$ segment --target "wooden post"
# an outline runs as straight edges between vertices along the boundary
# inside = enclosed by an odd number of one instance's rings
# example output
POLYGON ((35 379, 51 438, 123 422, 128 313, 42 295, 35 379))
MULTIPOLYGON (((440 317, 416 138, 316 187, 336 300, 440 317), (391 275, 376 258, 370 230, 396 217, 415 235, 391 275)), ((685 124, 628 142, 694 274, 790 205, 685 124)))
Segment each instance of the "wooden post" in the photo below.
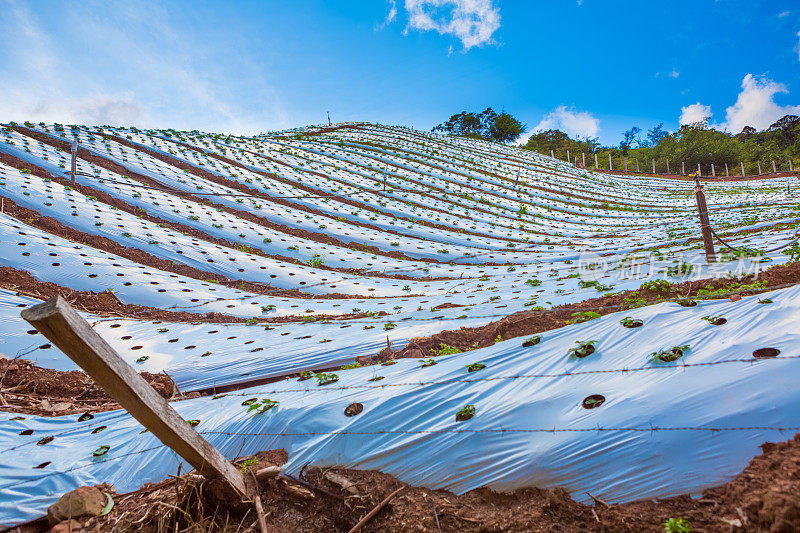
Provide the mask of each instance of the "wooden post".
POLYGON ((712 176, 713 177, 715 177, 715 167, 713 163, 711 164, 712 176))
POLYGON ((596 152, 594 155, 595 163, 595 169, 598 170, 599 168, 598 160, 598 156, 596 152))
POLYGON ((247 494, 245 483, 240 471, 198 433, 129 365, 118 354, 60 295, 45 302, 23 310, 20 315, 84 370, 87 374, 136 419, 156 436, 160 441, 173 450, 205 477, 222 479, 238 494, 244 498, 247 494))
POLYGON ((613 170, 612 160, 611 156, 611 152, 610 151, 608 155, 609 161, 609 170, 613 170))
POLYGON ((743 162, 740 162, 741 168, 742 177, 746 176, 745 175, 745 171, 744 167, 743 162))
POLYGON ((71 169, 71 180, 74 185, 76 181, 76 167, 77 163, 76 162, 78 142, 76 138, 71 145, 71 154, 72 158, 71 169))
POLYGON ((725 167, 726 177, 729 177, 729 172, 728 165, 729 164, 725 163, 725 167))
POLYGON ((716 260, 714 247, 708 214, 707 206, 702 184, 699 182, 699 174, 695 178, 695 195, 699 214, 702 237, 704 245, 707 263, 712 263, 716 260))

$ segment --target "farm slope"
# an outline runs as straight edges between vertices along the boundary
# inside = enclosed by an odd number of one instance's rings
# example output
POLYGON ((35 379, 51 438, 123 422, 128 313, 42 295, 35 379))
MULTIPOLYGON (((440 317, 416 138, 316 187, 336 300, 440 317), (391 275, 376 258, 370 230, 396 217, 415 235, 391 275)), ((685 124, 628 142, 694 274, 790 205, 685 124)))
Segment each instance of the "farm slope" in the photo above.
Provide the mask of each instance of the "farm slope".
MULTIPOLYGON (((79 303, 93 325, 138 371, 168 374, 183 393, 202 391, 204 395, 174 405, 207 439, 229 457, 282 448, 288 450, 287 472, 298 472, 306 463, 383 471, 412 484, 463 492, 476 488, 564 487, 580 500, 586 490, 610 503, 693 493, 733 478, 767 441, 787 440, 797 430, 800 294, 791 275, 777 288, 752 276, 765 268, 778 269, 797 257, 771 248, 791 242, 799 212, 784 179, 705 184, 716 232, 741 252, 723 254, 719 263, 705 264, 690 181, 599 174, 516 148, 386 126, 354 123, 299 129, 254 137, 125 128, 10 124, 0 131, 0 353, 58 371, 76 370, 73 363, 19 319, 19 310, 57 291, 79 303), (489 343, 463 341, 468 332, 522 311, 545 314, 559 305, 571 324, 527 340, 502 331, 489 343), (760 292, 741 300, 669 301, 671 282, 702 296, 760 292), (431 344, 421 339, 449 329, 463 342, 431 344), (69 181, 69 145, 78 140, 77 183, 69 181), (613 307, 589 308, 581 302, 618 293, 613 307), (268 397, 276 406, 248 412, 248 404, 268 397), (725 277, 725 291, 703 280, 725 277)), ((86 404, 91 416, 0 412, 0 525, 35 517, 61 494, 81 484, 108 482, 125 492, 177 471, 177 457, 123 411, 100 412, 86 404)))

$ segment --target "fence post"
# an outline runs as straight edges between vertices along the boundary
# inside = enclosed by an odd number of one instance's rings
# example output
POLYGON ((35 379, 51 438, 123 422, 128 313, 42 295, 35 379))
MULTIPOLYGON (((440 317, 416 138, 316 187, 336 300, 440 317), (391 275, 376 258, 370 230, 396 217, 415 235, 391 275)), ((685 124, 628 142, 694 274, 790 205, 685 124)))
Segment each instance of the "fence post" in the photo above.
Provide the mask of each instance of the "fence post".
POLYGON ((745 175, 745 171, 744 167, 743 162, 740 161, 742 176, 743 178, 745 175))
POLYGON ((790 173, 791 172, 793 171, 792 166, 792 162, 790 158, 788 161, 789 169, 790 173))
POLYGON ((76 162, 78 143, 77 139, 72 141, 71 150, 72 161, 71 166, 71 180, 74 185, 76 181, 76 167, 77 163, 76 162))
POLYGON ((685 162, 682 162, 681 165, 681 174, 684 175, 685 175, 685 162))
POLYGON ((699 174, 695 178, 695 193, 700 222, 701 231, 705 252, 707 263, 712 263, 716 261, 714 246, 711 231, 706 201, 702 184, 699 182, 699 174))
POLYGON ((608 155, 609 159, 609 170, 613 170, 611 154, 611 152, 610 151, 608 155))
POLYGON ((654 173, 656 172, 655 167, 655 162, 653 158, 652 163, 652 172, 654 173))
POLYGON ((773 173, 776 173, 777 172, 776 167, 775 161, 773 159, 772 161, 773 173))
POLYGON ((636 166, 637 170, 636 170, 638 174, 640 171, 640 170, 638 158, 636 160, 636 166))
POLYGON ((598 160, 598 156, 596 152, 594 155, 595 163, 595 169, 598 170, 599 168, 598 160))
POLYGON ((244 479, 240 471, 198 433, 129 365, 118 354, 60 295, 45 302, 23 310, 20 315, 77 364, 98 384, 139 422, 153 433, 160 441, 173 450, 203 475, 210 478, 219 478, 241 496, 247 495, 244 479))
POLYGON ((586 168, 585 157, 585 152, 582 152, 582 164, 584 169, 586 168))
POLYGON ((666 164, 667 174, 669 174, 670 173, 669 168, 669 161, 668 159, 666 160, 666 164))
POLYGON ((713 163, 711 165, 712 177, 715 177, 715 167, 713 163))
POLYGON ((759 176, 762 173, 761 168, 760 160, 758 162, 757 160, 758 171, 759 176))

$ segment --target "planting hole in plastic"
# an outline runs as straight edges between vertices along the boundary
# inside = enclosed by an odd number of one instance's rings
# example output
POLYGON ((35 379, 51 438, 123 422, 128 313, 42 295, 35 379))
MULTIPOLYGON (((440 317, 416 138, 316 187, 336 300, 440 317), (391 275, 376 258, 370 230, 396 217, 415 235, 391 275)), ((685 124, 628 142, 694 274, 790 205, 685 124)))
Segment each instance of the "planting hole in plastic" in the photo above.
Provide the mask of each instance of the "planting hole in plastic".
POLYGON ((345 408, 344 412, 345 416, 350 417, 355 416, 359 414, 363 411, 363 404, 359 403, 352 403, 345 408))
POLYGON ((780 354, 780 350, 775 348, 761 348, 754 351, 752 355, 755 358, 761 359, 762 358, 771 358, 776 357, 780 354))
POLYGON ((605 397, 599 394, 595 394, 586 397, 582 403, 582 407, 586 409, 591 409, 601 406, 605 401, 605 397))

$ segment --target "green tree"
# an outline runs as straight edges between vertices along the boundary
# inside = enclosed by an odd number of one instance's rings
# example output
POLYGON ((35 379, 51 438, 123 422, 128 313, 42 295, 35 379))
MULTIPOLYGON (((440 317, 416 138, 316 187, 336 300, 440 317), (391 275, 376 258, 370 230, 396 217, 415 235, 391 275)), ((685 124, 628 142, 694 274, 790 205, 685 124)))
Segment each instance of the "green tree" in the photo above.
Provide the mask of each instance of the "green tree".
POLYGON ((512 142, 518 138, 526 130, 526 126, 505 111, 495 117, 493 123, 489 128, 489 138, 495 142, 506 143, 512 142))
POLYGON ((476 138, 505 143, 515 140, 525 131, 526 126, 505 111, 498 114, 490 107, 479 113, 463 111, 450 117, 447 121, 434 127, 432 131, 437 131, 455 135, 476 138))

